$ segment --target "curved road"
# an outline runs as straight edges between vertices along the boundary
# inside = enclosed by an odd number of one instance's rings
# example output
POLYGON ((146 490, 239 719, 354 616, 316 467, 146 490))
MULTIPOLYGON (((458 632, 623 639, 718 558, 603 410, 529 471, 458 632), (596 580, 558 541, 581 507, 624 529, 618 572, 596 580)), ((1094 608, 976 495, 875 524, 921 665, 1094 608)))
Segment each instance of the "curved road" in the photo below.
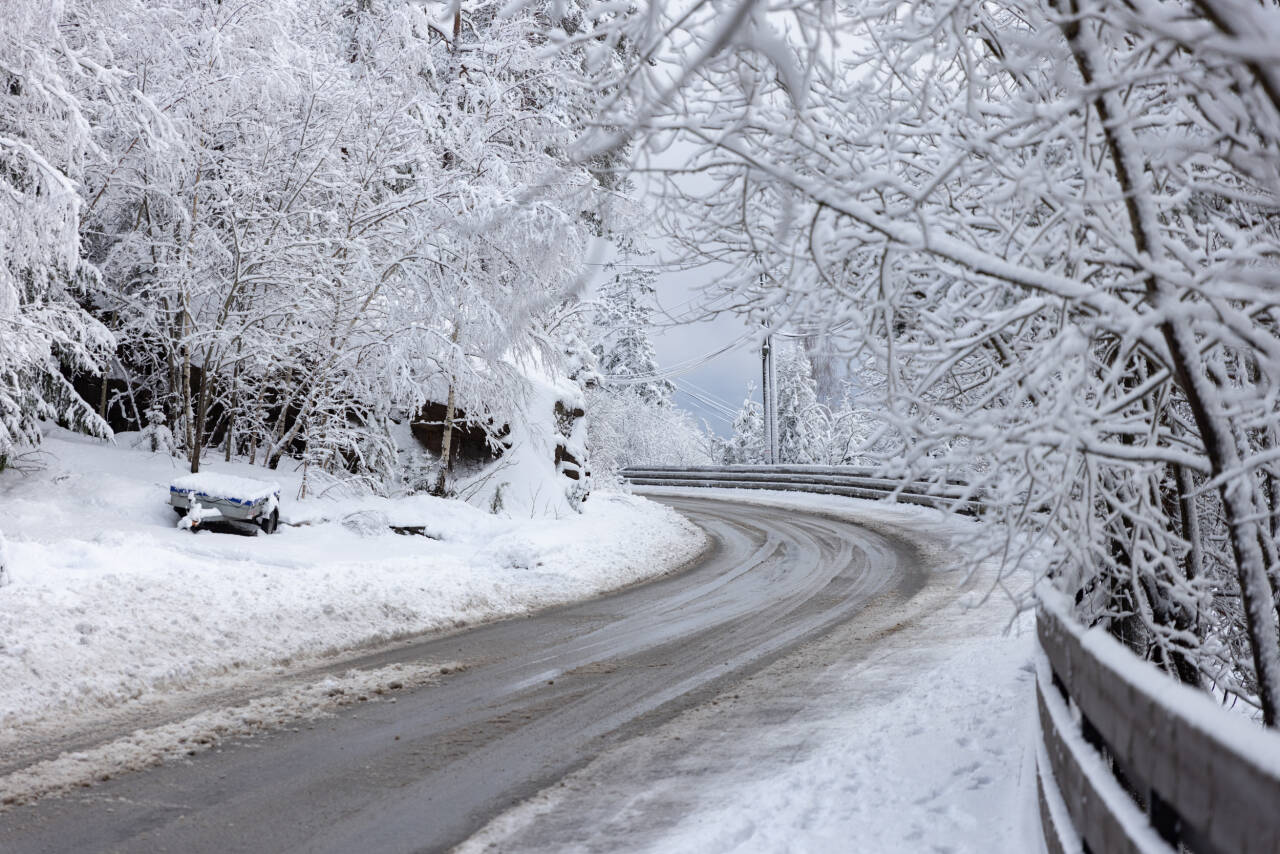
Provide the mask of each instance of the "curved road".
POLYGON ((713 546, 695 566, 680 573, 592 600, 365 657, 347 666, 368 667, 415 659, 461 660, 468 668, 437 684, 398 694, 398 701, 343 709, 311 730, 282 731, 229 743, 220 750, 0 814, 0 852, 178 851, 182 852, 277 851, 437 851, 463 840, 496 814, 589 761, 601 748, 644 732, 837 626, 877 600, 896 604, 914 595, 924 584, 926 572, 910 545, 843 521, 803 512, 704 498, 661 498, 704 528, 712 536, 713 546))

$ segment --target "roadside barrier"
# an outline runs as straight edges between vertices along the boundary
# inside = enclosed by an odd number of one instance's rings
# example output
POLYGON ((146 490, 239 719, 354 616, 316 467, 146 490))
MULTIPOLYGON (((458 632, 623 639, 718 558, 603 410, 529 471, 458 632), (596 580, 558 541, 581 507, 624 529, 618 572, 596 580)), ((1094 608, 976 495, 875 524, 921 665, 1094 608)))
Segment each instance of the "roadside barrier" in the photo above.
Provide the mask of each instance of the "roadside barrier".
POLYGON ((1222 706, 1210 695, 1181 684, 1138 657, 1102 629, 1085 629, 1072 618, 1066 598, 1053 589, 1040 590, 1036 629, 1044 657, 1039 667, 1036 692, 1043 743, 1038 746, 1038 786, 1043 831, 1049 852, 1117 852, 1223 854, 1275 854, 1280 851, 1280 736, 1222 706))
POLYGON ((763 489, 830 494, 874 500, 892 497, 898 501, 973 514, 980 510, 980 496, 972 494, 965 484, 955 481, 908 481, 883 477, 871 470, 851 467, 788 465, 738 465, 734 466, 700 466, 684 468, 652 467, 636 467, 623 470, 622 476, 634 485, 763 489))

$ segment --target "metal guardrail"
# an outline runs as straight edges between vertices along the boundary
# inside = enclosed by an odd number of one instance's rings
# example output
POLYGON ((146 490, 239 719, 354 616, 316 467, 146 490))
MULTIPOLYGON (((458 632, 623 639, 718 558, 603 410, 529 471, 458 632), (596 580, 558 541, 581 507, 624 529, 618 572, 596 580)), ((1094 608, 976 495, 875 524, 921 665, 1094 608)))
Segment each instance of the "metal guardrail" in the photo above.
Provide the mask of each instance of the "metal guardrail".
POLYGON ((909 481, 883 477, 872 470, 849 467, 786 465, 740 465, 736 466, 702 466, 682 468, 654 467, 635 467, 622 470, 622 476, 634 485, 764 489, 829 494, 873 500, 879 500, 891 497, 899 501, 967 513, 980 512, 981 498, 973 494, 965 484, 952 480, 928 481, 909 481))
POLYGON ((1038 784, 1044 837, 1050 852, 1194 852, 1201 854, 1273 854, 1280 851, 1280 737, 1220 706, 1210 695, 1180 684, 1135 656, 1101 629, 1086 630, 1071 618, 1067 601, 1054 590, 1041 591, 1036 628, 1044 656, 1036 686, 1043 744, 1039 756, 1038 784))

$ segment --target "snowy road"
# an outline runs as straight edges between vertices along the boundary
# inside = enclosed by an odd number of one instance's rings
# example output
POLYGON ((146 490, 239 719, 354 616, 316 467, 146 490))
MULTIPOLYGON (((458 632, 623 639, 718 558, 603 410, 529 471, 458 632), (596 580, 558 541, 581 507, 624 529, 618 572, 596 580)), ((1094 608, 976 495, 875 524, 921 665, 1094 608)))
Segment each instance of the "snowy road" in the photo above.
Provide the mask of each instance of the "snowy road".
POLYGON ((543 789, 604 751, 655 730, 669 720, 868 609, 895 609, 922 589, 929 577, 920 555, 902 541, 818 514, 685 496, 666 500, 710 531, 716 544, 696 568, 596 600, 417 644, 351 663, 365 669, 421 659, 464 662, 466 669, 432 685, 399 693, 396 701, 355 705, 315 723, 226 744, 221 750, 0 813, 0 851, 410 851, 443 849, 464 839, 514 803, 543 789))

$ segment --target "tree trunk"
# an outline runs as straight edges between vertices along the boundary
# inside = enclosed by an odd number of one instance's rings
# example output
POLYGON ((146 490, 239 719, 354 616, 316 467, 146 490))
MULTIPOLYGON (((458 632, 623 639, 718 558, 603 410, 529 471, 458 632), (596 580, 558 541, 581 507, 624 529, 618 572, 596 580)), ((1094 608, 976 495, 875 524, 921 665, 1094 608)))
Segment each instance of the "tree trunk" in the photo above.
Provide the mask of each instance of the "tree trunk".
MULTIPOLYGON (((441 458, 441 466, 433 492, 437 496, 444 497, 446 493, 447 482, 452 471, 453 443, 453 426, 456 415, 456 399, 455 395, 456 377, 451 376, 448 390, 444 423, 442 427, 441 458)), ((460 322, 455 321, 451 337, 451 343, 455 349, 460 337, 460 322)))
POLYGON ((192 473, 198 473, 205 436, 205 423, 207 416, 210 382, 209 377, 208 362, 207 357, 205 364, 201 369, 199 387, 197 395, 197 413, 193 432, 195 441, 190 454, 192 473))
POLYGON ((107 417, 108 395, 109 372, 104 368, 101 377, 101 384, 100 393, 97 411, 99 418, 105 421, 107 417))
MULTIPOLYGON (((1196 338, 1179 311, 1179 297, 1153 274, 1146 275, 1147 299, 1163 319, 1156 324, 1172 358, 1170 366, 1191 410, 1214 476, 1220 480, 1219 492, 1232 546, 1264 724, 1276 728, 1280 711, 1280 639, 1274 619, 1274 599, 1266 553, 1260 545, 1261 527, 1256 517, 1257 502, 1228 418, 1222 409, 1217 389, 1201 363, 1196 338)), ((1157 235, 1148 231, 1159 220, 1150 208, 1145 188, 1138 186, 1139 173, 1148 168, 1126 126, 1118 121, 1121 111, 1112 91, 1103 89, 1092 99, 1127 211, 1130 232, 1138 255, 1163 260, 1157 235)), ((1082 26, 1078 0, 1055 0, 1055 6, 1066 15, 1061 27, 1086 87, 1094 86, 1100 50, 1091 32, 1082 26)))
MULTIPOLYGON (((191 375, 191 362, 189 349, 184 345, 182 355, 182 372, 181 379, 182 409, 184 424, 184 437, 192 473, 198 472, 199 466, 199 454, 194 448, 193 426, 194 416, 192 404, 191 375)), ((185 338, 186 321, 185 314, 182 329, 185 338)))
POLYGON ((442 428, 442 440, 441 467, 438 474, 434 494, 441 497, 445 496, 448 476, 452 471, 452 450, 453 424, 456 413, 455 404, 455 386, 451 383, 448 391, 444 424, 442 428))

